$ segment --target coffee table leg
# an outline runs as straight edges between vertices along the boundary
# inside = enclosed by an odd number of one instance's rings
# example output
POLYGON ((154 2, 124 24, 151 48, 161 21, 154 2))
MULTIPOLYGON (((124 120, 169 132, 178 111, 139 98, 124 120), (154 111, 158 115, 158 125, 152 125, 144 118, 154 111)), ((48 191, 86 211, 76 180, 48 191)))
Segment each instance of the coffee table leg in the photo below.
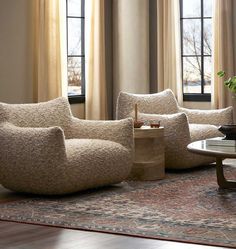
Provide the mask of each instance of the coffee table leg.
POLYGON ((216 165, 217 181, 220 188, 236 188, 236 181, 234 181, 226 180, 224 174, 222 160, 221 158, 216 158, 216 165))

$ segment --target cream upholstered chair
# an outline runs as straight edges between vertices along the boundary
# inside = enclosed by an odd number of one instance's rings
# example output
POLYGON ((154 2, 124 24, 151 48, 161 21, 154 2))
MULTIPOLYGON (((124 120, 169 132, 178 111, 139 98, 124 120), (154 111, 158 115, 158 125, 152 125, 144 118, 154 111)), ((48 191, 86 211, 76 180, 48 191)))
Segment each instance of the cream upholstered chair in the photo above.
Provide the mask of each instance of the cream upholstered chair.
POLYGON ((222 134, 218 131, 217 126, 224 124, 233 124, 233 108, 229 107, 224 109, 214 110, 193 110, 179 107, 174 95, 170 89, 154 94, 133 94, 122 92, 120 92, 117 103, 117 119, 121 119, 129 117, 133 117, 134 113, 133 111, 135 103, 138 103, 139 115, 139 119, 142 121, 155 120, 161 120, 161 125, 165 128, 164 132, 166 149, 165 152, 165 158, 166 168, 179 169, 189 168, 214 162, 214 158, 196 155, 187 151, 187 145, 191 142, 213 137, 222 136, 222 134))
POLYGON ((128 176, 132 165, 133 145, 133 123, 132 119, 127 119, 119 121, 91 121, 81 120, 73 117, 71 113, 69 104, 66 98, 58 98, 52 101, 35 104, 10 104, 0 103, 0 184, 9 189, 16 191, 40 194, 63 194, 70 193, 82 190, 120 182, 128 176))

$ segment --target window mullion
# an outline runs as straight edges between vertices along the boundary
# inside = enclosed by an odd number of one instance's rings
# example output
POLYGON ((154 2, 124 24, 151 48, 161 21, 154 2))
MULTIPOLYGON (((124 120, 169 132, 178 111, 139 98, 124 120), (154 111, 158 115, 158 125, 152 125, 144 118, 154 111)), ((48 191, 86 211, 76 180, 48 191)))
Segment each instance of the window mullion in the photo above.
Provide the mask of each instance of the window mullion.
MULTIPOLYGON (((81 60, 81 68, 82 72, 81 79, 82 80, 81 85, 81 92, 84 96, 85 94, 85 60, 83 57, 81 60)), ((85 23, 83 20, 81 23, 81 52, 84 56, 85 52, 85 38, 84 36, 85 32, 84 27, 85 29, 85 23)), ((81 15, 84 16, 85 4, 84 0, 81 0, 81 15)))
MULTIPOLYGON (((181 49, 182 79, 183 93, 184 101, 210 101, 211 95, 205 87, 206 81, 205 77, 205 72, 208 72, 209 68, 208 61, 212 56, 211 53, 206 50, 204 46, 210 42, 209 38, 211 38, 209 34, 205 32, 212 26, 211 22, 205 20, 213 19, 210 15, 204 16, 206 6, 204 4, 205 0, 199 0, 200 6, 200 13, 196 15, 192 10, 186 9, 186 14, 184 17, 184 0, 179 0, 180 6, 180 18, 181 40, 181 49), (198 54, 194 54, 188 48, 195 41, 199 46, 199 52, 197 49, 198 54), (191 28, 189 29, 187 25, 194 25, 191 27, 197 27, 194 32, 196 41, 195 40, 191 42, 191 28), (196 63, 194 57, 202 60, 199 65, 191 64, 194 63, 196 63), (185 47, 187 45, 186 54, 184 54, 185 47), (187 61, 192 59, 192 63, 190 63, 187 61), (200 84, 197 83, 201 80, 200 84), (184 39, 186 34, 186 40, 184 39), (207 66, 205 69, 205 65, 207 66), (204 60, 207 59, 207 61, 204 60)), ((211 9, 207 9, 206 13, 210 13, 211 9)), ((191 6, 189 4, 188 8, 191 6)))
POLYGON ((204 11, 204 5, 203 0, 201 0, 201 93, 204 94, 204 17, 203 19, 204 11))
POLYGON ((85 48, 84 35, 85 31, 84 27, 85 11, 84 9, 85 5, 85 0, 77 0, 72 3, 68 0, 64 0, 66 1, 66 25, 67 47, 67 56, 68 66, 67 70, 68 90, 68 94, 70 103, 79 103, 84 102, 85 98, 84 96, 85 94, 85 48), (78 44, 80 44, 79 51, 77 44, 73 44, 73 36, 74 32, 78 32, 79 27, 80 25, 80 29, 78 39, 78 44), (75 4, 74 6, 69 4, 75 4), (75 7, 77 9, 71 9, 75 7))
POLYGON ((181 37, 181 70, 182 86, 183 91, 182 89, 183 93, 184 91, 184 87, 183 74, 184 76, 183 71, 183 18, 182 20, 183 14, 183 0, 179 0, 180 4, 180 18, 181 16, 180 23, 180 27, 181 31, 180 29, 181 35, 180 33, 181 37))

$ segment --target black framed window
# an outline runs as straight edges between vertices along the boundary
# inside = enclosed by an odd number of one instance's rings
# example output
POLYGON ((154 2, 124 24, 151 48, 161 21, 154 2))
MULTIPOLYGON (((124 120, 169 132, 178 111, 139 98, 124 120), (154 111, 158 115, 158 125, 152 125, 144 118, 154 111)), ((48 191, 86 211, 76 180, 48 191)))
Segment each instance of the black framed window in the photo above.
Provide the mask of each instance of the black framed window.
POLYGON ((184 101, 211 101, 211 79, 212 57, 212 14, 213 0, 180 0, 180 11, 181 33, 181 46, 182 68, 183 95, 184 101))
POLYGON ((67 55, 68 69, 67 73, 68 77, 68 95, 70 103, 79 103, 85 101, 85 44, 84 40, 85 32, 85 11, 84 7, 85 7, 85 0, 66 0, 67 39, 67 55))

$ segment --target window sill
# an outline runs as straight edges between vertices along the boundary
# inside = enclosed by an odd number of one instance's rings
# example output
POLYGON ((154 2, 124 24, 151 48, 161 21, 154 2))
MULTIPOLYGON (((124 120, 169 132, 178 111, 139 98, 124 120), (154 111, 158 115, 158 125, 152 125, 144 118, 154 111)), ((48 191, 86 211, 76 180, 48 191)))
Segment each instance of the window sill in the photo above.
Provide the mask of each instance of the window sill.
POLYGON ((211 102, 211 94, 183 94, 183 101, 199 102, 211 102))
POLYGON ((72 104, 85 103, 85 95, 76 95, 72 96, 68 96, 69 103, 72 104))

